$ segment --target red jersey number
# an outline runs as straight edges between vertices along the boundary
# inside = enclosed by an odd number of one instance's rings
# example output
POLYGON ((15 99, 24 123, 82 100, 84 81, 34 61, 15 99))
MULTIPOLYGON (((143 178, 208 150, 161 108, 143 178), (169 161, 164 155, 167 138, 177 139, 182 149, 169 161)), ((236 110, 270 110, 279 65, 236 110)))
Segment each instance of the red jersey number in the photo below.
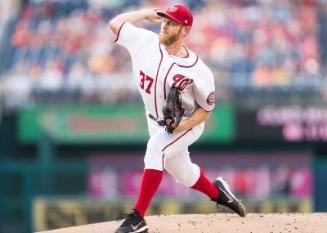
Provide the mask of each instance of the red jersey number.
POLYGON ((140 82, 140 86, 143 91, 145 88, 145 92, 149 94, 151 94, 151 89, 154 79, 151 77, 143 73, 145 72, 141 71, 140 70, 140 75, 141 77, 140 82))

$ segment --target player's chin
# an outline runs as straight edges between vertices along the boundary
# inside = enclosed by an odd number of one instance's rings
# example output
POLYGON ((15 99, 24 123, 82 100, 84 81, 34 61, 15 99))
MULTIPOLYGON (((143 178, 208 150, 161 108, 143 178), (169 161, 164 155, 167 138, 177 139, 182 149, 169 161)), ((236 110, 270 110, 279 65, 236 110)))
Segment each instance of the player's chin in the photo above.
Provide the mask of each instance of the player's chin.
POLYGON ((169 44, 170 40, 171 40, 171 36, 168 35, 168 34, 161 32, 159 35, 159 39, 161 43, 165 44, 169 44))
POLYGON ((166 37, 162 37, 164 38, 160 38, 160 43, 164 45, 168 46, 174 43, 174 40, 170 39, 172 38, 166 37))
POLYGON ((159 35, 159 39, 160 43, 165 44, 167 40, 167 36, 165 34, 161 33, 159 35))

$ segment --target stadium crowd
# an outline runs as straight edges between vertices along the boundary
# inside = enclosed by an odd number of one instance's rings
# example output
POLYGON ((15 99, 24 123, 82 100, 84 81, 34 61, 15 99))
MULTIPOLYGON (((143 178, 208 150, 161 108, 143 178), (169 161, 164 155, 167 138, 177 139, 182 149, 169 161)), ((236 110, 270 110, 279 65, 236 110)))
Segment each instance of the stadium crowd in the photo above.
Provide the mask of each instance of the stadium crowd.
MULTIPOLYGON (((10 64, 0 80, 1 93, 8 104, 14 106, 25 104, 32 104, 36 101, 47 102, 54 100, 99 102, 101 103, 134 102, 139 100, 134 82, 130 81, 131 75, 128 55, 125 50, 113 44, 114 36, 107 28, 107 21, 115 14, 124 10, 143 7, 154 8, 163 8, 172 3, 168 0, 148 1, 144 0, 122 1, 80 0, 68 1, 63 0, 41 1, 24 1, 24 3, 11 39, 12 53, 10 57, 10 64)), ((198 54, 214 71, 218 90, 227 86, 233 88, 271 88, 316 85, 321 77, 321 64, 317 34, 319 29, 315 0, 290 1, 278 0, 223 0, 219 1, 209 0, 197 1, 183 1, 194 11, 195 21, 191 34, 187 38, 187 45, 198 54)), ((145 27, 155 31, 159 31, 159 26, 145 23, 145 27)))

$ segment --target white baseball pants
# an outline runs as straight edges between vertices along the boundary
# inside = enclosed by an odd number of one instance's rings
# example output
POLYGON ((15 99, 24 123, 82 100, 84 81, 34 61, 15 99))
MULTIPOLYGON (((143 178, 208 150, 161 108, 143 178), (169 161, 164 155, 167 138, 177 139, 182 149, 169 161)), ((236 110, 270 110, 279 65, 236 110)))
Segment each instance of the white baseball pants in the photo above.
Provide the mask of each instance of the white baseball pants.
POLYGON ((153 120, 147 117, 147 120, 150 137, 147 146, 145 157, 144 156, 145 169, 153 169, 163 171, 164 169, 174 177, 177 183, 183 184, 184 186, 189 187, 194 185, 200 176, 200 170, 199 166, 193 163, 190 158, 188 150, 188 147, 198 139, 204 130, 204 122, 196 126, 190 130, 177 133, 169 134, 153 120))

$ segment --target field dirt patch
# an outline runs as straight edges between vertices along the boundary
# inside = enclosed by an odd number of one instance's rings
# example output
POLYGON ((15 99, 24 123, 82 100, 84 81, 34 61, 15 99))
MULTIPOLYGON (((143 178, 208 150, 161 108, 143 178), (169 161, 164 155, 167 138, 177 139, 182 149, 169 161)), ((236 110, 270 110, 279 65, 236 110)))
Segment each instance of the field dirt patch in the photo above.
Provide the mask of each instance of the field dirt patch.
MULTIPOLYGON (((298 213, 286 214, 248 214, 244 219, 234 214, 224 214, 200 214, 176 215, 146 216, 146 221, 149 227, 149 233, 205 233, 327 233, 327 213, 322 213, 302 214, 298 213)), ((44 231, 41 233, 112 233, 122 222, 110 221, 112 222, 105 222, 80 226, 71 227, 48 231, 44 231)))

